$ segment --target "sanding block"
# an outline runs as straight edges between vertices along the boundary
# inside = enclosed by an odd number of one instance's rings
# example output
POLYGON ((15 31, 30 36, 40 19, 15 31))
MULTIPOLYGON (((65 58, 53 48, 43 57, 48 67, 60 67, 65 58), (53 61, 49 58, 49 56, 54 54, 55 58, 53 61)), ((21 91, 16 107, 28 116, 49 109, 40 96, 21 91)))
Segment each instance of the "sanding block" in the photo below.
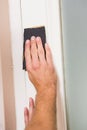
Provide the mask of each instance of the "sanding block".
POLYGON ((39 27, 31 28, 25 28, 24 31, 24 37, 23 50, 23 69, 26 70, 26 63, 24 54, 25 52, 25 44, 26 40, 31 38, 31 36, 33 36, 37 37, 37 36, 41 37, 42 42, 44 50, 45 50, 45 47, 44 46, 46 42, 46 36, 45 27, 43 26, 39 27))

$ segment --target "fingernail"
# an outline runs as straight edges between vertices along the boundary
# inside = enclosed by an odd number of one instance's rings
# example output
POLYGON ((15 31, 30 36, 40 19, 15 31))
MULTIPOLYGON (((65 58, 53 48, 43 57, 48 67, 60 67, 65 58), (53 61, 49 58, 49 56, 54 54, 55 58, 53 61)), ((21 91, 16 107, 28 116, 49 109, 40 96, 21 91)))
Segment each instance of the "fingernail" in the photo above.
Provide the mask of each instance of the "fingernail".
POLYGON ((36 38, 38 42, 39 40, 40 42, 40 37, 39 36, 36 38))
POLYGON ((33 36, 32 35, 31 40, 35 40, 35 36, 33 36))
POLYGON ((45 43, 45 46, 48 47, 49 47, 48 43, 45 43))
POLYGON ((26 42, 26 44, 28 44, 30 40, 27 39, 26 42))

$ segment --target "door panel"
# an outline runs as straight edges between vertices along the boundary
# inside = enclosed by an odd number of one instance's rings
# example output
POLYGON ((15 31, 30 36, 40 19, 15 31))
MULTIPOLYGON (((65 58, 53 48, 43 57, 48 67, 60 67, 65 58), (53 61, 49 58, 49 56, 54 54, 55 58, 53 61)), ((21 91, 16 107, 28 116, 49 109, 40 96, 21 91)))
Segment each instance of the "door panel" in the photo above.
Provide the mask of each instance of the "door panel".
POLYGON ((16 121, 16 130, 20 130, 24 129, 24 120, 23 118, 24 106, 29 104, 28 103, 29 97, 31 97, 35 98, 36 91, 35 90, 33 86, 29 80, 27 74, 23 69, 22 71, 23 49, 23 36, 24 28, 32 27, 43 26, 44 25, 46 29, 47 42, 49 43, 52 51, 54 63, 55 63, 56 69, 59 76, 60 82, 60 91, 61 99, 57 98, 58 100, 57 107, 58 105, 58 112, 57 116, 58 122, 58 128, 62 130, 66 130, 66 121, 65 108, 64 89, 63 67, 62 56, 62 51, 61 32, 60 13, 59 1, 58 0, 52 1, 54 0, 36 0, 38 1, 30 0, 21 0, 21 3, 20 0, 9 0, 9 15, 10 23, 11 39, 12 55, 12 59, 13 63, 11 67, 12 67, 13 74, 14 80, 14 87, 15 101, 16 121), (59 104, 61 104, 60 106, 59 108, 59 104))

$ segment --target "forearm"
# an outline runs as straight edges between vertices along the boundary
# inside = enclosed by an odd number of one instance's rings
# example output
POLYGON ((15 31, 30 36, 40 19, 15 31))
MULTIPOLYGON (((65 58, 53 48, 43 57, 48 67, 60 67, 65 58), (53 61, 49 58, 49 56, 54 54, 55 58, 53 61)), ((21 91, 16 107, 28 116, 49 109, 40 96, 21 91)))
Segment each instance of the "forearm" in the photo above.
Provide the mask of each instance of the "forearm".
POLYGON ((56 86, 50 86, 49 88, 45 89, 42 91, 37 93, 35 104, 35 108, 34 115, 32 118, 32 122, 29 122, 31 123, 27 126, 26 130, 40 130, 38 129, 43 130, 56 130, 56 86))

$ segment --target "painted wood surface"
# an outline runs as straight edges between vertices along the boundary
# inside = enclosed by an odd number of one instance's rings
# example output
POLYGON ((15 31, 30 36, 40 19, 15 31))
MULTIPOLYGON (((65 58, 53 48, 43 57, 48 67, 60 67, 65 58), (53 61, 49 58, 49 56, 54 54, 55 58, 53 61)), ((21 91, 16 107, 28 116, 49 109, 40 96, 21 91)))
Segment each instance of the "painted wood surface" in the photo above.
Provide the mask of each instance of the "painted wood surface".
MULTIPOLYGON (((11 102, 14 101, 15 107, 14 105, 15 110, 15 114, 16 118, 13 125, 12 124, 9 130, 13 129, 15 123, 16 123, 16 130, 23 130, 24 128, 24 116, 23 118, 24 106, 27 105, 28 105, 28 101, 29 97, 31 97, 35 98, 36 91, 35 90, 33 86, 28 79, 27 73, 23 70, 22 70, 23 50, 23 34, 24 28, 39 26, 45 25, 46 29, 47 41, 49 44, 51 48, 53 56, 53 58, 56 68, 58 75, 59 73, 60 83, 60 90, 61 100, 58 99, 60 98, 56 98, 60 101, 58 101, 61 106, 60 108, 58 107, 58 112, 57 116, 58 122, 58 129, 65 130, 66 130, 66 123, 65 110, 64 91, 64 84, 63 71, 62 52, 61 33, 60 13, 59 2, 58 0, 53 0, 55 1, 49 0, 36 0, 38 1, 30 0, 8 0, 9 4, 8 3, 9 9, 9 26, 10 32, 8 32, 9 36, 10 36, 8 41, 11 41, 8 43, 10 44, 6 46, 7 50, 9 50, 9 45, 11 49, 9 55, 11 55, 10 59, 9 60, 11 64, 9 65, 8 63, 8 67, 10 67, 9 75, 10 77, 12 73, 12 81, 10 85, 10 88, 12 84, 13 85, 12 94, 14 94, 14 98, 12 98, 11 102)), ((6 122, 6 124, 8 124, 10 125, 11 123, 6 122)), ((5 103, 7 101, 9 101, 5 99, 5 103)), ((57 106, 60 106, 58 104, 57 102, 57 106)), ((9 77, 8 80, 10 81, 9 77)), ((11 97, 11 95, 8 96, 11 97)))

